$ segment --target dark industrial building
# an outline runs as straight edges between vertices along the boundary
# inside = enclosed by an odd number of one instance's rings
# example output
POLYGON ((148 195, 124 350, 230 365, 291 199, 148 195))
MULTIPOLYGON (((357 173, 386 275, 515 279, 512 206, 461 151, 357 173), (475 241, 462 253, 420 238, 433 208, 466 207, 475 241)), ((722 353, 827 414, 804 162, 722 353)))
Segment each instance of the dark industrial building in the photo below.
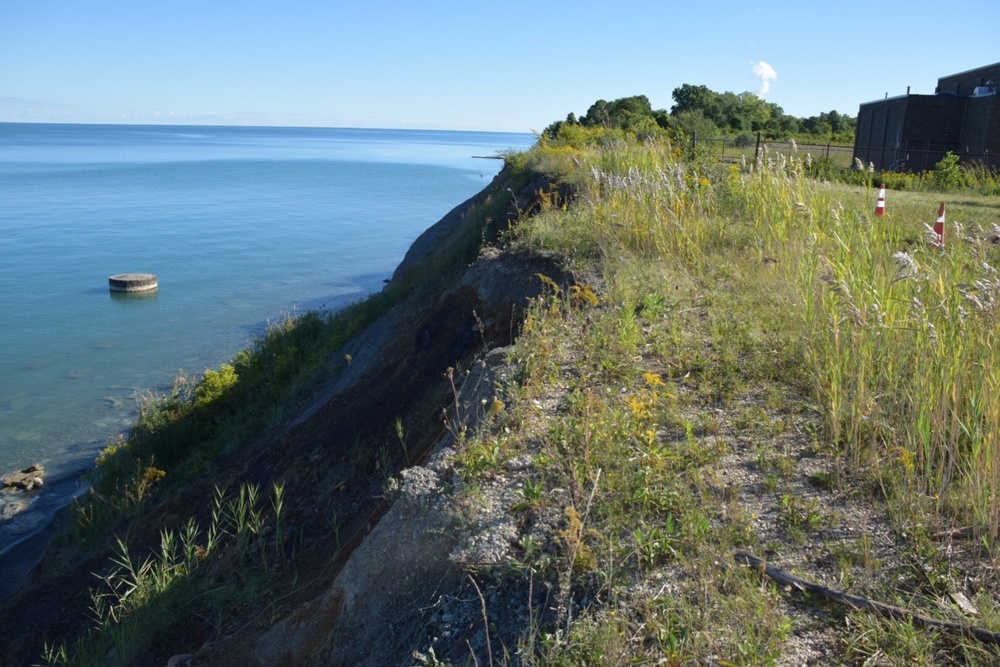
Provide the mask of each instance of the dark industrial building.
POLYGON ((934 94, 908 94, 861 104, 858 116, 854 155, 866 164, 873 163, 878 170, 907 171, 931 170, 949 151, 960 156, 962 162, 968 164, 978 163, 1000 169, 1000 106, 997 102, 997 86, 1000 81, 1000 63, 940 78, 934 94))

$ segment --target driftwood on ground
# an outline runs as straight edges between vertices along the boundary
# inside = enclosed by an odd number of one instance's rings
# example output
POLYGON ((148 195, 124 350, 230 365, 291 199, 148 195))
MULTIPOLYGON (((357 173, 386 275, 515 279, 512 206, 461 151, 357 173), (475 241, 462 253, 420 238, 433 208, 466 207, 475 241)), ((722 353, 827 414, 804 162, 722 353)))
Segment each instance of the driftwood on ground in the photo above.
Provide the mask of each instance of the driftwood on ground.
POLYGON ((785 586, 855 608, 868 610, 892 619, 911 622, 915 625, 948 633, 957 634, 986 643, 1000 646, 1000 634, 978 627, 932 618, 898 607, 859 596, 846 593, 800 578, 772 565, 761 559, 743 550, 738 550, 735 555, 736 560, 756 569, 779 585, 785 586))

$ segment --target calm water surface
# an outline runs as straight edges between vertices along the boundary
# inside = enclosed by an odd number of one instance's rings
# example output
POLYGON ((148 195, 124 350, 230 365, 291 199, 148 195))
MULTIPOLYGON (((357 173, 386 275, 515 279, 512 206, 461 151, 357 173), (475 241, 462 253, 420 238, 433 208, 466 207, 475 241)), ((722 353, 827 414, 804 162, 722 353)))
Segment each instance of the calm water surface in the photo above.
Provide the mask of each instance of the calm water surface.
POLYGON ((475 157, 530 145, 532 136, 519 134, 385 130, 0 124, 0 474, 40 461, 50 476, 71 476, 91 462, 99 449, 128 427, 139 395, 168 387, 179 372, 198 374, 227 360, 259 334, 269 321, 305 308, 334 308, 379 289, 418 234, 488 183, 503 163, 475 157), (109 293, 107 277, 124 271, 157 273, 160 288, 150 297, 122 297, 109 293))

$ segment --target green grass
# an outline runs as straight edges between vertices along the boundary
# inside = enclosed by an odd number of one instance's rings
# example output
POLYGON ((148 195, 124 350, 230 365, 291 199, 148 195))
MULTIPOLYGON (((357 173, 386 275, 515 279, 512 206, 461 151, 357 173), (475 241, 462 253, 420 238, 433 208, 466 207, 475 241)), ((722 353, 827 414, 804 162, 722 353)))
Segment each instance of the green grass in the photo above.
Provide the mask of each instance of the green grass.
POLYGON ((205 620, 225 614, 225 607, 241 600, 254 599, 273 572, 287 565, 289 544, 284 530, 283 487, 275 485, 266 500, 256 485, 243 485, 233 495, 216 488, 210 523, 204 528, 191 519, 178 530, 161 530, 159 548, 145 555, 136 555, 124 539, 118 538, 115 554, 105 572, 95 575, 95 585, 90 588, 90 630, 70 645, 46 646, 42 659, 48 665, 130 664, 148 649, 160 628, 170 625, 181 614, 193 614, 205 620), (227 560, 227 568, 208 567, 221 560, 227 560))

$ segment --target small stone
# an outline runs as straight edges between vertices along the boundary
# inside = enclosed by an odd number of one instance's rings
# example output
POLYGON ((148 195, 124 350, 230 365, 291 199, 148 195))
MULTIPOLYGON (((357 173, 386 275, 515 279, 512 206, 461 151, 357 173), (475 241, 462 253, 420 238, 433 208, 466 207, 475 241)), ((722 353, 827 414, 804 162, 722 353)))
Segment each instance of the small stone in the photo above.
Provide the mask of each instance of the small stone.
POLYGON ((179 654, 171 657, 167 663, 167 667, 190 667, 192 664, 195 656, 191 654, 179 654))

